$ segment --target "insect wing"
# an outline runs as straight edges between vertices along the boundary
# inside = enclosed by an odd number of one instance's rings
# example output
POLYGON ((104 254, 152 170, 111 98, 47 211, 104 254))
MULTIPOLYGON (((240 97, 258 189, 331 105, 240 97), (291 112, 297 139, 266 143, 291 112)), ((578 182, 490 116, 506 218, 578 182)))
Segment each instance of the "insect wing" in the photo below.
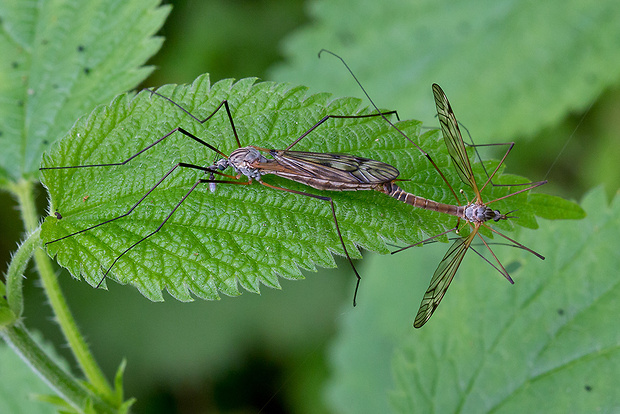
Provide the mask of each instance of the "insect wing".
POLYGON ((457 121, 450 104, 445 94, 439 85, 433 83, 432 87, 434 95, 438 116, 446 145, 460 177, 463 182, 473 188, 477 195, 479 192, 474 177, 473 172, 458 125, 457 121))
POLYGON ((451 246, 436 270, 432 278, 429 286, 423 298, 419 309, 414 321, 414 328, 421 328, 430 318, 443 298, 461 263, 471 243, 477 232, 475 228, 467 238, 458 238, 451 246))
POLYGON ((306 175, 334 182, 356 183, 363 184, 378 184, 392 181, 398 177, 399 171, 391 165, 378 161, 346 154, 320 153, 297 151, 273 151, 271 155, 281 164, 294 171, 302 172, 306 175))

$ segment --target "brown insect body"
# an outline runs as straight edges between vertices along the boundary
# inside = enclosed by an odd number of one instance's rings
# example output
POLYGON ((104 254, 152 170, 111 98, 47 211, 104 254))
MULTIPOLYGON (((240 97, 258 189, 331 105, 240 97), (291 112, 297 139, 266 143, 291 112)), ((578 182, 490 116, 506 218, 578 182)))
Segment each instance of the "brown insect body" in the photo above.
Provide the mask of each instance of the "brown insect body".
POLYGON ((371 159, 344 154, 281 150, 270 150, 253 146, 249 146, 236 149, 231 154, 227 160, 223 159, 215 163, 218 169, 222 170, 229 166, 239 174, 259 181, 263 175, 272 174, 313 187, 320 190, 341 191, 380 190, 383 183, 395 180, 399 176, 399 171, 391 165, 371 159), (268 152, 274 158, 270 159, 264 156, 262 152, 268 152))

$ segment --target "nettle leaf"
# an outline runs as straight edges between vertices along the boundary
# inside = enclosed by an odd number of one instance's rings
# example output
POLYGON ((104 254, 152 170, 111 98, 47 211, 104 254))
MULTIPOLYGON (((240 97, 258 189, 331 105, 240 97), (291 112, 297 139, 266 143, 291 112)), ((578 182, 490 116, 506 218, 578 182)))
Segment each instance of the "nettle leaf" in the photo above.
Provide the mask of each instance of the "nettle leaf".
POLYGON ((160 28, 171 8, 167 6, 160 7, 157 0, 83 0, 26 2, 19 0, 5 0, 0 3, 0 56, 0 146, 0 182, 15 181, 24 176, 31 178, 36 175, 41 155, 53 141, 65 135, 78 117, 91 110, 95 105, 109 102, 116 94, 133 88, 151 72, 151 68, 142 66, 161 46, 162 38, 152 36, 160 28))
MULTIPOLYGON (((162 300, 162 288, 179 300, 192 300, 191 293, 201 298, 218 299, 218 291, 233 296, 240 294, 238 287, 258 293, 260 284, 279 288, 278 277, 302 278, 300 270, 334 266, 333 253, 343 254, 328 202, 279 191, 254 183, 248 186, 219 184, 213 193, 203 184, 192 193, 157 234, 134 247, 114 265, 108 277, 136 286, 148 299, 162 300)), ((178 162, 209 166, 217 157, 212 151, 177 132, 123 166, 52 170, 42 170, 42 180, 50 195, 50 215, 43 224, 42 239, 46 243, 124 214, 136 203, 178 162)), ((192 85, 162 87, 157 92, 174 100, 199 118, 205 118, 227 99, 242 144, 282 150, 327 114, 351 115, 372 113, 355 98, 334 99, 330 94, 308 95, 307 88, 250 79, 221 81, 212 86, 207 75, 199 77, 192 85)), ((66 137, 44 156, 42 167, 121 162, 180 126, 228 154, 237 147, 226 112, 222 109, 203 126, 168 101, 145 90, 137 95, 120 95, 110 105, 96 108, 91 115, 80 119, 66 137)), ((91 285, 97 285, 119 254, 157 228, 203 173, 188 169, 177 169, 128 216, 80 234, 47 245, 48 252, 76 277, 84 277, 91 285)), ((318 191, 306 186, 272 176, 264 176, 265 183, 332 197, 345 242, 352 257, 361 257, 356 246, 387 254, 387 243, 412 244, 456 224, 456 219, 411 207, 380 193, 371 191, 343 192, 318 191)), ((295 150, 348 153, 387 162, 400 170, 404 188, 420 196, 453 203, 452 195, 435 170, 412 144, 380 118, 328 120, 295 146, 295 150)), ((456 188, 462 186, 450 162, 438 131, 421 132, 419 121, 405 121, 397 125, 430 154, 456 188)), ((522 221, 530 227, 537 226, 526 193, 512 198, 510 206, 529 213, 522 221)), ((486 193, 490 200, 508 192, 508 188, 491 188, 486 193)), ((522 219, 504 224, 507 229, 519 223, 522 219)), ((483 175, 480 164, 476 164, 476 172, 483 175)))
MULTIPOLYGON (((8 344, 3 341, 0 344, 0 381, 0 412, 5 413, 20 414, 24 413, 31 414, 50 414, 60 412, 42 401, 53 397, 47 395, 51 391, 50 386, 39 377, 20 357, 8 344)), ((70 364, 60 356, 52 346, 44 341, 39 333, 35 331, 34 335, 35 339, 57 364, 66 370, 70 371, 70 364)))
POLYGON ((343 327, 332 348, 331 357, 333 375, 327 387, 331 411, 342 413, 511 412, 613 412, 620 402, 620 395, 616 391, 620 373, 620 337, 615 317, 620 311, 617 271, 620 261, 617 251, 620 205, 618 195, 609 205, 602 187, 589 192, 582 203, 588 218, 577 222, 543 221, 538 231, 520 230, 516 239, 546 256, 543 262, 523 250, 495 245, 491 247, 510 272, 516 284, 511 285, 496 271, 470 251, 466 257, 441 304, 429 322, 421 329, 413 329, 412 323, 432 274, 448 246, 440 243, 391 256, 372 256, 365 268, 366 277, 358 296, 358 307, 341 321, 343 327))
POLYGON ((531 238, 544 247, 549 261, 534 263, 523 276, 521 288, 514 290, 507 286, 497 291, 490 297, 476 276, 457 287, 455 298, 441 320, 425 335, 403 341, 393 356, 395 387, 392 399, 397 412, 431 411, 496 412, 510 413, 527 411, 558 412, 605 412, 617 407, 620 400, 615 391, 620 365, 620 336, 610 315, 616 315, 620 309, 616 300, 619 286, 615 276, 619 258, 615 250, 617 238, 619 201, 618 196, 609 207, 601 187, 588 195, 583 204, 589 215, 588 219, 576 225, 569 226, 564 223, 554 223, 531 238), (465 310, 466 321, 455 311, 455 307, 465 310), (410 378, 424 378, 418 382, 410 378), (456 328, 460 321, 462 328, 456 328))
MULTIPOLYGON (((457 4, 449 0, 433 1, 359 0, 352 14, 350 0, 314 0, 309 3, 310 23, 288 37, 282 50, 287 59, 270 73, 270 79, 301 82, 318 90, 329 90, 342 96, 356 93, 356 87, 349 73, 331 56, 315 57, 323 47, 342 55, 377 103, 386 103, 431 125, 437 125, 428 87, 434 81, 444 86, 453 101, 467 103, 460 111, 460 118, 471 128, 479 142, 521 139, 557 122, 570 113, 586 109, 601 92, 617 84, 620 65, 620 27, 612 17, 618 14, 618 3, 614 0, 602 0, 592 4, 582 0, 533 2, 493 1, 476 0, 457 4)), ((565 141, 566 135, 555 137, 565 141)))

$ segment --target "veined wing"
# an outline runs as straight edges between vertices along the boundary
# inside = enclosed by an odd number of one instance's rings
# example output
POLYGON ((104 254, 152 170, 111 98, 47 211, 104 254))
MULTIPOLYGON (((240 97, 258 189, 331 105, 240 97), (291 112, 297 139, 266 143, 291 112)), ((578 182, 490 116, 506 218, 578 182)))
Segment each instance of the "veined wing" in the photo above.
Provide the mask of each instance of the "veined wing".
POLYGON ((329 181, 359 184, 379 184, 392 181, 398 177, 399 171, 394 167, 386 163, 374 160, 346 154, 320 153, 297 151, 282 151, 272 150, 270 153, 277 162, 289 170, 298 172, 309 177, 318 178, 329 181))
POLYGON ((434 95, 438 116, 446 145, 460 177, 464 183, 471 186, 477 195, 480 194, 474 177, 473 172, 458 125, 457 121, 450 104, 445 94, 439 85, 433 83, 432 87, 434 95))
POLYGON ((440 263, 433 276, 429 286, 423 298, 419 309, 414 321, 414 328, 421 328, 430 318, 443 298, 460 265, 478 230, 474 228, 467 238, 458 238, 451 246, 440 263))

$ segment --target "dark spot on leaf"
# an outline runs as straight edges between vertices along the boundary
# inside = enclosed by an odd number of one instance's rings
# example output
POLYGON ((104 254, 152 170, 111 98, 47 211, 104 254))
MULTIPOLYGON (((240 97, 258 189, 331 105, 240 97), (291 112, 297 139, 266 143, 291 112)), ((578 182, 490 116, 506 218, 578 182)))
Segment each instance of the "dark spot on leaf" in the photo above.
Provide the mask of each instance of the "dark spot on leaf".
POLYGON ((61 218, 62 220, 62 215, 58 212, 54 212, 55 217, 60 220, 61 218))
POLYGON ((13 69, 15 69, 19 67, 19 63, 17 62, 11 62, 13 63, 11 65, 13 69))
POLYGON ((564 315, 564 313, 565 313, 563 309, 558 309, 557 312, 559 316, 564 315))
POLYGON ((90 75, 89 74, 91 70, 90 68, 86 67, 84 68, 84 72, 86 75, 90 75))
POLYGON ((59 87, 59 85, 58 84, 54 84, 52 85, 53 89, 58 89, 59 87))
POLYGON ((49 143, 49 141, 47 140, 43 140, 43 144, 46 145, 50 144, 49 143))
POLYGON ((17 102, 17 106, 22 107, 24 106, 24 102, 22 100, 18 100, 17 102))
POLYGON ((46 45, 50 42, 46 39, 43 39, 41 42, 42 45, 46 45))
POLYGON ((588 392, 592 391, 592 387, 589 385, 585 385, 584 389, 588 392))
POLYGON ((80 45, 77 47, 77 51, 79 52, 83 52, 85 49, 86 48, 82 45, 80 45))

